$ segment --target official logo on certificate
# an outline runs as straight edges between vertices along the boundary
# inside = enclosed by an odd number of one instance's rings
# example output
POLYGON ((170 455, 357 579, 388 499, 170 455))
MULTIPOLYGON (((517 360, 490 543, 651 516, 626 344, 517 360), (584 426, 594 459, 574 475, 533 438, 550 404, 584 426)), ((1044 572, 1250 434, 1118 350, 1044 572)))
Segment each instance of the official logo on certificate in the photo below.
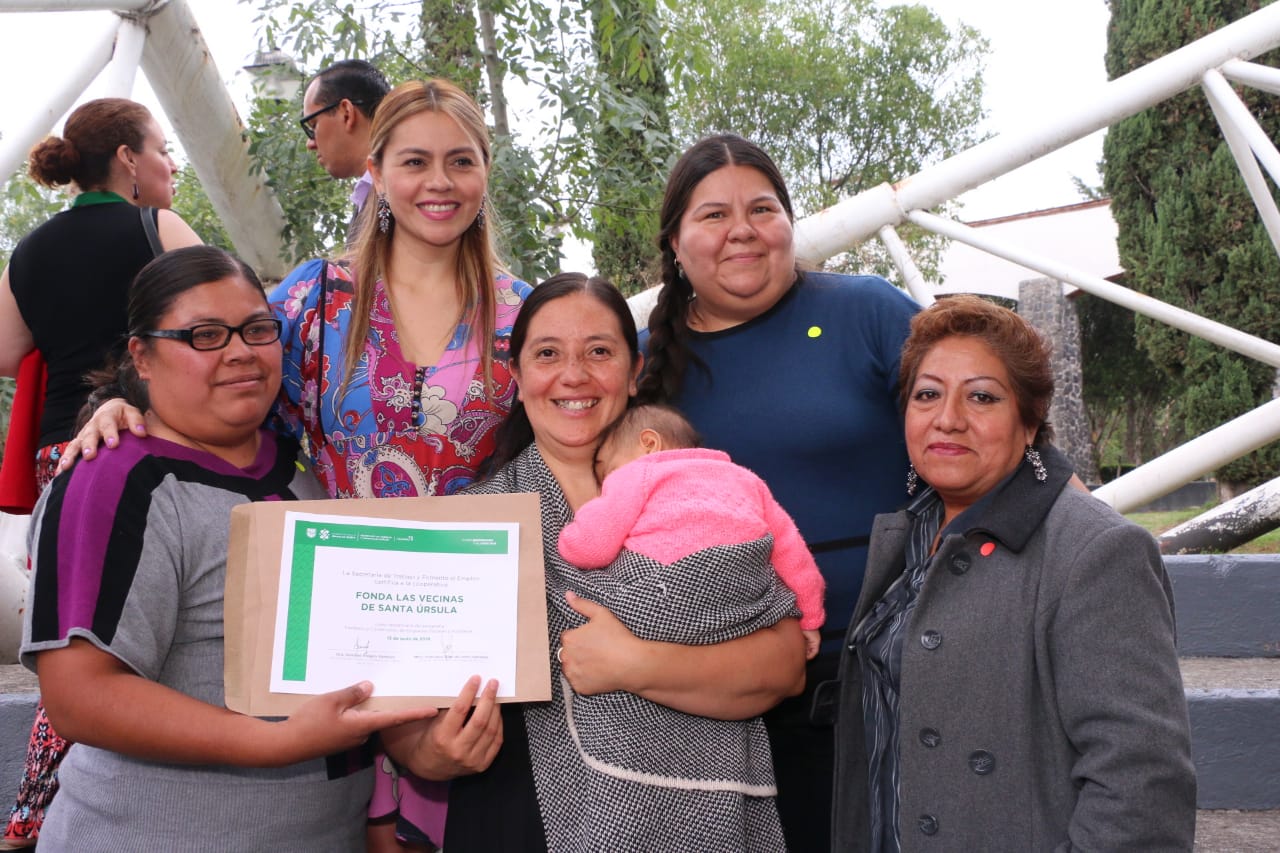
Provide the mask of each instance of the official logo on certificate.
POLYGON ((498 680, 501 695, 511 695, 516 682, 519 528, 518 523, 421 522, 286 512, 271 672, 271 692, 318 695, 365 679, 374 682, 376 696, 452 695, 473 674, 498 680))

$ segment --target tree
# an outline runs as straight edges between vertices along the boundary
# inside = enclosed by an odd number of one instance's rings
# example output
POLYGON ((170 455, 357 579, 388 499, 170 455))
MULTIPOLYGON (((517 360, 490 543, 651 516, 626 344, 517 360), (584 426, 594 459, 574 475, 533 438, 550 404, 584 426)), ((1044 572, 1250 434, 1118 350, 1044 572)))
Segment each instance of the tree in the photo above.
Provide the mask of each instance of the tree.
POLYGON ((602 110, 595 123, 594 141, 598 194, 593 210, 595 237, 592 255, 599 273, 613 281, 626 294, 636 293, 655 283, 657 250, 654 239, 665 178, 677 152, 671 133, 667 108, 668 90, 663 60, 662 33, 656 0, 592 0, 593 44, 597 58, 603 103, 632 102, 631 110, 602 110))
MULTIPOLYGON (((680 37, 668 43, 684 45, 688 70, 681 78, 672 112, 679 135, 687 141, 715 131, 733 131, 752 139, 771 153, 786 176, 798 214, 813 213, 885 181, 900 179, 974 144, 979 138, 975 127, 982 116, 982 59, 988 49, 985 40, 969 26, 950 27, 922 6, 882 6, 871 0, 707 0, 681 8, 680 37)), ((883 268, 883 261, 863 248, 851 265, 883 268)), ((919 232, 902 231, 920 246, 919 232)))
POLYGON ((1137 343, 1134 328, 1134 313, 1097 297, 1082 293, 1074 299, 1081 327, 1083 400, 1089 421, 1095 464, 1105 482, 1129 468, 1168 450, 1182 440, 1181 434, 1169 426, 1167 376, 1137 343))
MULTIPOLYGON (((1134 289, 1211 318, 1227 318, 1238 329, 1274 341, 1280 333, 1280 307, 1274 292, 1280 265, 1203 93, 1192 90, 1114 125, 1104 141, 1104 184, 1112 199, 1111 209, 1119 227, 1118 252, 1134 289)), ((1134 325, 1139 343, 1170 379, 1172 425, 1189 435, 1201 433, 1270 400, 1276 380, 1276 370, 1140 316, 1134 325)), ((1112 15, 1106 60, 1109 74, 1115 78, 1256 10, 1262 4, 1254 0, 1110 0, 1112 15)), ((1222 468, 1217 477, 1232 488, 1273 478, 1280 459, 1280 448, 1272 446, 1222 468)), ((1271 96, 1245 89, 1241 93, 1271 139, 1280 136, 1280 115, 1271 96)), ((1275 54, 1260 60, 1275 65, 1275 54)))
MULTIPOLYGON (((340 57, 365 57, 380 65, 392 82, 412 77, 445 76, 475 87, 478 100, 490 109, 494 119, 494 161, 491 176, 491 197, 506 235, 508 261, 516 273, 531 281, 558 269, 561 235, 567 230, 587 240, 607 235, 608 217, 598 217, 601 178, 595 153, 593 130, 602 114, 626 127, 662 124, 633 112, 658 109, 656 101, 616 95, 595 71, 591 17, 584 3, 549 4, 535 0, 414 0, 372 0, 358 5, 340 0, 243 0, 259 8, 263 42, 283 47, 309 67, 318 68, 340 57), (508 116, 507 82, 521 87, 537 104, 517 139, 508 116), (489 84, 481 88, 481 71, 489 84)), ((613 182, 610 189, 625 188, 607 198, 610 209, 642 210, 653 203, 647 181, 613 182), (626 195, 634 185, 638 200, 626 195)), ((640 23, 609 31, 603 55, 635 56, 628 33, 646 31, 652 24, 640 23)), ((311 194, 310 186, 303 192, 288 191, 281 200, 286 210, 311 194)), ((630 62, 620 70, 627 74, 646 74, 651 64, 630 62)), ((264 139, 258 151, 270 151, 264 139)))

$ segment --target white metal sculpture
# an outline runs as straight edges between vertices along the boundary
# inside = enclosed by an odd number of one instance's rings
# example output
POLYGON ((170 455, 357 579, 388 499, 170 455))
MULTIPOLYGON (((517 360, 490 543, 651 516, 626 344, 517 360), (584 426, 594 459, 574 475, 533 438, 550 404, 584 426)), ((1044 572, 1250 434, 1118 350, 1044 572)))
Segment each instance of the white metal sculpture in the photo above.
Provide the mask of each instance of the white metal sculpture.
POLYGON ((215 66, 187 0, 0 0, 0 15, 6 12, 115 11, 118 17, 95 38, 64 73, 46 107, 28 119, 14 135, 0 140, 0 173, 6 181, 36 142, 43 138, 83 92, 101 73, 106 91, 121 97, 130 97, 136 72, 141 66, 238 253, 265 278, 281 278, 289 269, 282 247, 283 213, 263 174, 253 170, 245 128, 215 66))

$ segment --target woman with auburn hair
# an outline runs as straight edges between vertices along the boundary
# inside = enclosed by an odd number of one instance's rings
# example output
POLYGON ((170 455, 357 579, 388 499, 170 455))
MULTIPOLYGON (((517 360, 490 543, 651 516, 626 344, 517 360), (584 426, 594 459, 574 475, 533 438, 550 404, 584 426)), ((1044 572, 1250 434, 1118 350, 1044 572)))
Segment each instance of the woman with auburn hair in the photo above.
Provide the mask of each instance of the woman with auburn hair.
POLYGON ((941 850, 1191 850, 1194 834, 1196 789, 1186 705, 1175 648, 1173 600, 1168 577, 1152 536, 1071 483, 1071 465, 1052 445, 1048 415, 1054 386, 1048 346, 1019 315, 976 296, 944 298, 915 317, 901 359, 901 395, 913 501, 903 511, 875 518, 865 580, 841 656, 833 849, 856 851, 941 850))
MULTIPOLYGON (((20 240, 0 276, 0 375, 21 377, 11 430, 28 411, 33 425, 39 410, 34 457, 17 458, 19 440, 9 441, 4 474, 20 463, 27 469, 13 472, 13 483, 22 485, 26 498, 5 496, 3 504, 29 513, 31 496, 44 489, 55 474, 60 456, 73 435, 77 413, 90 391, 84 375, 118 352, 126 329, 126 292, 137 272, 160 251, 202 242, 171 209, 177 168, 159 124, 144 105, 120 97, 89 100, 68 115, 61 136, 50 136, 31 149, 27 171, 41 186, 72 186, 78 191, 70 206, 20 240), (41 391, 41 359, 48 378, 41 391)), ((56 767, 69 745, 51 728, 41 706, 32 729, 24 777, 4 835, 9 844, 35 843, 45 809, 57 788, 56 767)))
MULTIPOLYGON (((364 207, 354 254, 338 262, 319 258, 298 266, 268 297, 283 325, 283 381, 278 414, 303 445, 330 497, 397 497, 453 494, 472 483, 479 464, 494 450, 494 431, 511 407, 516 391, 508 364, 510 330, 530 287, 504 270, 494 250, 495 219, 486 193, 492 152, 482 110, 471 97, 447 80, 407 81, 386 94, 372 124, 369 164, 377 199, 364 207)), ((399 812, 398 831, 403 840, 424 845, 441 841, 445 809, 445 786, 405 776, 396 778, 394 765, 380 757, 371 815, 378 820, 399 812)), ((139 432, 138 415, 114 405, 103 409, 82 435, 89 456, 101 433, 110 446, 120 424, 139 432)), ((500 718, 494 713, 494 737, 500 739, 500 718)))

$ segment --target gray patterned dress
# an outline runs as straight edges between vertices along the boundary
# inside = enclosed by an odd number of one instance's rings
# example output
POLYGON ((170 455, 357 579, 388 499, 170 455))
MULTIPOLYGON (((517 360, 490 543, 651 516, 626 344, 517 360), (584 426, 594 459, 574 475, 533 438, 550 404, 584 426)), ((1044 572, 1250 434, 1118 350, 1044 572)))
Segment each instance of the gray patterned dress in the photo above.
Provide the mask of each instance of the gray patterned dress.
MULTIPOLYGON (((557 851, 649 851, 657 849, 712 851, 779 851, 785 848, 774 799, 776 791, 767 736, 761 720, 724 721, 686 714, 621 691, 588 697, 575 694, 552 658, 553 700, 524 708, 534 780, 548 848, 557 851)), ((472 493, 536 492, 540 494, 551 647, 558 646, 561 633, 585 621, 565 601, 566 590, 603 604, 643 639, 690 644, 712 644, 744 636, 796 614, 794 597, 769 566, 771 539, 707 549, 669 566, 626 551, 605 570, 583 571, 562 560, 555 546, 561 529, 573 518, 560 486, 533 445, 472 493)))

